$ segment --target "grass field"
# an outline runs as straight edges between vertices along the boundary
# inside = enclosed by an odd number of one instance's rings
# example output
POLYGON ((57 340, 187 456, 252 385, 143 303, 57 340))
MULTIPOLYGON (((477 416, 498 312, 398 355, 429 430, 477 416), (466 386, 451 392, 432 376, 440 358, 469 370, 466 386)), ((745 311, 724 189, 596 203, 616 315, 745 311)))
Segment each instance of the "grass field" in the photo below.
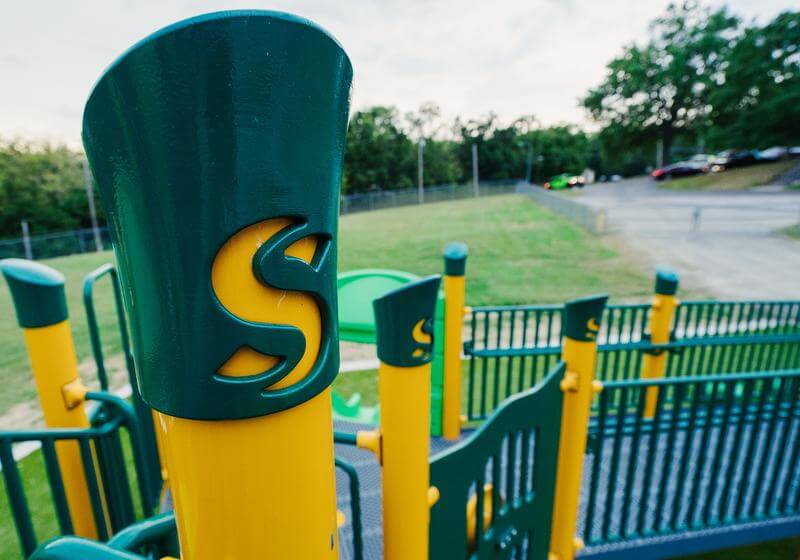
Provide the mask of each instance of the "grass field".
POLYGON ((800 239, 800 224, 795 224, 797 225, 790 226, 783 229, 781 231, 783 234, 795 239, 800 239))
MULTIPOLYGON (((606 290, 616 297, 646 296, 650 289, 650 272, 636 270, 631 262, 601 240, 593 237, 577 226, 521 197, 510 195, 387 210, 346 216, 340 222, 339 271, 363 268, 395 268, 422 275, 441 272, 441 251, 444 244, 455 239, 465 242, 471 247, 468 266, 467 299, 468 304, 560 302, 568 298, 606 290)), ((21 333, 17 327, 9 292, 4 282, 0 282, 0 382, 5 388, 0 394, 0 417, 14 405, 35 399, 35 389, 30 375, 21 333)), ((114 259, 111 252, 73 256, 42 261, 64 273, 67 283, 68 302, 79 360, 90 359, 91 353, 82 300, 82 280, 89 271, 114 259)), ((106 279, 96 287, 98 319, 107 356, 119 352, 113 297, 106 279)))
POLYGON ((718 173, 710 173, 660 182, 659 186, 670 189, 679 190, 733 191, 746 189, 769 184, 774 178, 798 163, 795 159, 773 163, 761 164, 726 171, 718 173))

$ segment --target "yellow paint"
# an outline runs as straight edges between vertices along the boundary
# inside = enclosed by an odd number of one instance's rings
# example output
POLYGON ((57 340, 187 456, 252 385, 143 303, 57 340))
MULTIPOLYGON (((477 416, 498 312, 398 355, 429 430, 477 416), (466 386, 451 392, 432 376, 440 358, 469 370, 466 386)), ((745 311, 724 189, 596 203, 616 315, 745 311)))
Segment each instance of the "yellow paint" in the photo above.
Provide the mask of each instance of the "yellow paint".
MULTIPOLYGON (((658 344, 668 343, 675 311, 679 303, 676 297, 671 295, 656 294, 653 300, 649 322, 649 329, 652 342, 658 344)), ((664 377, 666 369, 668 352, 664 351, 657 354, 644 354, 641 375, 641 379, 659 379, 664 377)), ((652 418, 655 413, 658 397, 658 387, 649 387, 646 392, 644 414, 646 418, 652 418)))
POLYGON ((356 443, 357 447, 363 449, 371 451, 375 454, 378 461, 380 464, 382 461, 381 446, 381 435, 380 430, 359 430, 356 434, 356 443))
MULTIPOLYGON (((285 388, 301 380, 311 369, 317 357, 321 339, 321 320, 318 307, 312 296, 306 293, 277 289, 263 284, 252 274, 252 260, 258 248, 274 235, 291 224, 291 219, 277 218, 251 225, 232 236, 219 251, 212 266, 212 286, 219 301, 230 313, 244 320, 259 323, 269 323, 293 325, 302 331, 306 338, 306 349, 297 367, 283 379, 273 385, 269 389, 285 388)), ((276 357, 263 355, 248 346, 243 346, 220 368, 219 373, 238 377, 258 374, 278 362, 276 357)), ((317 244, 315 235, 294 242, 286 251, 287 255, 309 262, 313 259, 317 244)))
POLYGON ((445 276, 443 281, 445 293, 444 342, 443 406, 442 429, 442 436, 448 440, 455 440, 459 439, 462 424, 461 413, 462 367, 461 357, 462 341, 462 329, 465 309, 464 305, 465 297, 465 276, 445 276))
MULTIPOLYGON (((338 557, 337 515, 335 497, 332 415, 330 388, 305 403, 282 412, 250 419, 222 421, 201 421, 178 418, 158 413, 156 425, 164 448, 174 500, 182 560, 243 560, 253 558, 290 558, 300 560, 332 560, 338 557)), ((306 349, 296 368, 285 378, 265 390, 294 385, 309 373, 317 358, 321 342, 321 317, 314 297, 304 293, 280 290, 261 284, 252 274, 252 259, 260 245, 291 223, 288 219, 272 219, 248 227, 233 236, 218 252, 211 269, 212 287, 221 304, 234 315, 251 322, 293 325, 302 331, 306 339, 306 349)), ((219 370, 221 374, 239 376, 258 374, 278 360, 242 345, 219 370)), ((318 240, 312 237, 295 242, 285 254, 308 262, 312 261, 318 240)))
MULTIPOLYGON (((471 552, 475 550, 475 543, 477 524, 477 494, 473 494, 468 501, 467 506, 467 541, 471 552)), ((493 488, 492 484, 488 483, 484 485, 483 494, 483 523, 482 530, 487 531, 491 525, 493 514, 493 502, 492 498, 493 488)), ((501 506, 504 502, 500 500, 501 506)))
MULTIPOLYGON (((76 356, 68 320, 50 326, 23 329, 24 338, 27 346, 33 373, 46 425, 50 428, 89 428, 89 423, 83 406, 68 405, 65 391, 79 382, 76 356)), ((71 518, 76 535, 96 539, 97 535, 78 444, 72 441, 62 441, 55 444, 71 518)))
POLYGON ((419 412, 428 410, 431 386, 429 364, 405 368, 397 367, 382 363, 379 367, 379 394, 381 411, 384 560, 421 560, 427 558, 429 533, 429 450, 430 416, 419 412))
POLYGON ((575 536, 583 463, 586 445, 591 403, 598 386, 593 383, 597 349, 596 341, 586 342, 565 338, 563 343, 562 358, 566 363, 567 371, 561 385, 563 393, 563 408, 561 426, 555 501, 552 525, 551 548, 551 557, 560 560, 573 560, 575 553, 575 536))

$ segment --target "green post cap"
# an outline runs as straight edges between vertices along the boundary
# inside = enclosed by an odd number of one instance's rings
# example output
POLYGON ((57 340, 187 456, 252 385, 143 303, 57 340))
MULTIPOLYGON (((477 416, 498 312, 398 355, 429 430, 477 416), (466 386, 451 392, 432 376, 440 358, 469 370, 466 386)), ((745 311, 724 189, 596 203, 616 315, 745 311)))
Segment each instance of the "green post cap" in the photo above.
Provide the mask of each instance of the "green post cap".
POLYGON ((411 367, 428 363, 432 360, 433 344, 433 321, 441 276, 435 275, 413 282, 395 290, 373 301, 376 322, 377 355, 382 362, 397 367, 411 367))
POLYGON ((445 274, 449 276, 464 276, 468 251, 467 245, 461 242, 454 242, 447 244, 444 248, 443 253, 445 264, 445 274))
POLYGON ((115 241, 115 247, 131 328, 142 397, 153 408, 173 416, 196 419, 237 419, 279 412, 307 401, 330 385, 339 369, 336 296, 336 241, 339 197, 352 76, 351 62, 338 42, 314 23, 288 14, 263 11, 230 11, 196 17, 162 29, 131 48, 109 68, 96 85, 86 105, 83 121, 83 140, 115 241), (263 242, 241 275, 251 274, 263 285, 288 292, 301 292, 313 298, 321 318, 321 341, 315 364, 303 379, 285 388, 268 389, 293 371, 304 354, 307 339, 298 326, 249 321, 234 315, 219 301, 211 283, 212 264, 221 247, 238 232, 271 219, 284 219, 288 224, 263 242), (272 368, 243 377, 221 375, 218 370, 242 347, 279 359, 272 368), (310 262, 287 255, 287 249, 303 238, 316 239, 316 251, 310 262))
POLYGON ((571 339, 584 342, 591 342, 595 341, 600 328, 603 313, 608 297, 607 295, 597 295, 577 299, 567 302, 564 307, 562 323, 562 335, 571 339))
POLYGON ((57 324, 67 319, 68 315, 64 286, 65 282, 64 276, 55 269, 39 263, 23 259, 10 258, 0 261, 0 268, 8 283, 15 306, 19 326, 23 328, 35 328, 57 324))
POLYGON ((659 267, 656 272, 655 293, 661 295, 666 295, 671 296, 676 294, 679 286, 679 277, 676 271, 669 268, 659 267))

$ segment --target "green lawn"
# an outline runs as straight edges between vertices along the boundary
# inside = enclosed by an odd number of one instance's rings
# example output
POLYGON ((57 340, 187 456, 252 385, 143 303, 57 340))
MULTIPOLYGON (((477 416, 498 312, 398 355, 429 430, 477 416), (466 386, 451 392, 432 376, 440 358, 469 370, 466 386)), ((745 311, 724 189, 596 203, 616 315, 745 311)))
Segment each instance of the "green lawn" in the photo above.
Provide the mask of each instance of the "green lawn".
POLYGON ((797 164, 796 161, 789 160, 772 163, 762 164, 715 173, 710 173, 671 180, 661 181, 658 186, 669 189, 680 190, 734 191, 770 184, 774 178, 797 164))
MULTIPOLYGON (((615 297, 646 296, 650 289, 650 271, 638 271, 616 250, 575 225, 520 196, 509 195, 401 208, 346 216, 340 222, 340 271, 376 267, 401 269, 422 275, 442 272, 441 249, 447 242, 457 240, 468 243, 471 252, 467 272, 467 300, 469 304, 557 302, 598 291, 608 291, 615 297)), ((5 282, 0 281, 0 380, 5 388, 0 394, 0 416, 15 404, 35 399, 35 388, 28 371, 27 357, 5 282)), ((68 302, 79 360, 89 359, 91 355, 82 298, 82 281, 87 272, 113 259, 113 252, 72 256, 43 261, 66 275, 68 302)), ((119 352, 112 293, 106 279, 96 287, 97 312, 107 356, 119 352)))

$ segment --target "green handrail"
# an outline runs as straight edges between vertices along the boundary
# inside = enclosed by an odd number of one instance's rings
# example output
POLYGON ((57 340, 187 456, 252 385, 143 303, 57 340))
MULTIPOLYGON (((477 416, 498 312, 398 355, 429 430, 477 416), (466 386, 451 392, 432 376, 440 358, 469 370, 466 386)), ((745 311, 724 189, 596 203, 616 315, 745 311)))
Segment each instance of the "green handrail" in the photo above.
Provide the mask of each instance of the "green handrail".
POLYGON ((85 278, 83 286, 83 299, 91 345, 101 389, 108 391, 108 378, 105 366, 101 337, 94 304, 94 287, 97 281, 108 275, 113 291, 121 345, 125 360, 128 378, 132 391, 131 399, 142 429, 142 435, 147 468, 149 472, 149 483, 148 490, 155 499, 161 493, 161 468, 151 408, 143 401, 139 389, 127 323, 117 271, 112 264, 107 263, 90 272, 85 278))
MULTIPOLYGON (((120 427, 126 427, 130 438, 136 474, 139 480, 139 494, 144 516, 150 516, 154 508, 154 502, 148 490, 149 474, 144 464, 144 452, 141 439, 139 422, 133 409, 126 401, 108 393, 98 392, 87 392, 86 399, 98 402, 107 409, 107 414, 101 415, 94 425, 85 429, 62 428, 38 430, 0 431, 0 462, 11 511, 23 555, 27 557, 36 549, 37 541, 19 468, 13 455, 13 444, 24 442, 41 442, 44 463, 60 531, 65 534, 71 533, 73 529, 55 449, 57 442, 73 441, 78 445, 83 459, 83 466, 99 538, 106 538, 110 531, 104 522, 102 492, 107 492, 107 488, 101 487, 98 481, 105 473, 102 468, 104 447, 98 444, 118 436, 120 427), (97 454, 102 473, 97 473, 94 458, 97 454)), ((127 477, 123 458, 118 458, 113 465, 121 475, 127 477)), ((107 499, 107 504, 113 513, 119 502, 107 499)), ((129 517, 126 524, 133 520, 129 517)))

